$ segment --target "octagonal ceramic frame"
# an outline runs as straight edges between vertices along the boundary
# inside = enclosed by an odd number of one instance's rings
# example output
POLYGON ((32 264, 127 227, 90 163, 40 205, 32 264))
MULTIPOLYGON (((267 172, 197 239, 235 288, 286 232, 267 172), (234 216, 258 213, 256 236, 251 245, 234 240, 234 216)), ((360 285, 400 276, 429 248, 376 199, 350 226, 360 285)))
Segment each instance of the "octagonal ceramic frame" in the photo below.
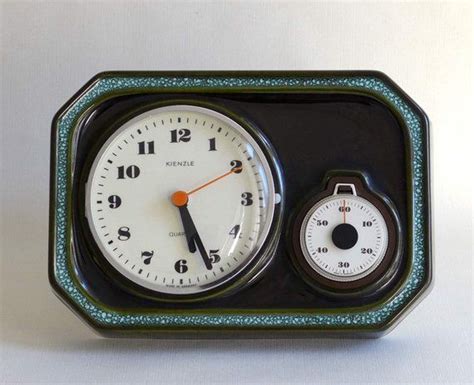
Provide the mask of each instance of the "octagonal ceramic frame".
POLYGON ((86 322, 102 335, 135 336, 203 336, 207 337, 232 336, 254 337, 277 336, 303 336, 307 335, 373 337, 381 336, 394 327, 420 299, 430 286, 432 278, 430 205, 429 145, 428 120, 423 111, 386 75, 373 71, 343 71, 339 72, 107 72, 96 75, 70 100, 61 109, 54 118, 52 127, 50 219, 49 280, 56 294, 86 322), (408 269, 401 282, 391 294, 376 303, 364 307, 315 310, 311 309, 211 310, 188 310, 172 311, 160 309, 153 311, 141 309, 127 310, 110 308, 85 292, 79 283, 71 262, 74 251, 72 235, 72 189, 75 137, 78 122, 88 110, 113 97, 141 93, 182 92, 204 93, 209 92, 270 92, 350 93, 374 97, 388 107, 398 118, 405 130, 406 146, 407 174, 411 183, 408 189, 408 269))

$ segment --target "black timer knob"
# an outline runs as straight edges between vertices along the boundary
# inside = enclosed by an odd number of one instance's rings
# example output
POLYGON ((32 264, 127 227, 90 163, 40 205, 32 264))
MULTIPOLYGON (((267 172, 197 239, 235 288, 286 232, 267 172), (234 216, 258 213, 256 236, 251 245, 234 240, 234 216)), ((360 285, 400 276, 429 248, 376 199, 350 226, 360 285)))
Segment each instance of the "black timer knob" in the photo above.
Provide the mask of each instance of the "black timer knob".
POLYGON ((346 250, 352 248, 357 242, 358 238, 358 234, 356 228, 350 224, 346 223, 341 223, 335 227, 332 233, 332 240, 335 246, 341 249, 346 250))

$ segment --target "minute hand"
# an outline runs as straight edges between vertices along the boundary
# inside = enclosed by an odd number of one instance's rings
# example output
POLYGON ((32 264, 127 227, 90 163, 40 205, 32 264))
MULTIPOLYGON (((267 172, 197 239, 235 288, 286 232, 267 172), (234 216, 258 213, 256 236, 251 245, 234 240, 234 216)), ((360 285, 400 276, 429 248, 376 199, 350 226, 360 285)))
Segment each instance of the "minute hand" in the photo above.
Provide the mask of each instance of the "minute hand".
POLYGON ((210 270, 212 269, 212 264, 199 235, 189 212, 187 205, 183 205, 178 207, 182 221, 185 234, 188 246, 190 252, 195 253, 197 247, 207 269, 210 270))

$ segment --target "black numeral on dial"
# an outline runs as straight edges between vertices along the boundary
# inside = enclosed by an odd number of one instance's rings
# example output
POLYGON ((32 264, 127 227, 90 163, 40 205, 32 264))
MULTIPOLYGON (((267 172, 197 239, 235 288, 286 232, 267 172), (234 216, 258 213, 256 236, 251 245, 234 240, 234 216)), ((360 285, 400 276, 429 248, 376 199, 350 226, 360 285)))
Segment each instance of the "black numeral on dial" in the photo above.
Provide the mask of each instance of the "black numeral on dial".
POLYGON ((154 251, 152 250, 150 251, 143 251, 141 252, 141 256, 145 265, 149 265, 154 254, 154 251))
POLYGON ((183 259, 177 261, 174 266, 176 272, 182 274, 187 272, 188 270, 187 261, 183 259))
POLYGON ((188 142, 191 140, 191 131, 188 129, 178 129, 180 130, 175 129, 170 131, 171 135, 171 143, 188 142))
POLYGON ((216 250, 209 250, 209 258, 212 264, 218 263, 221 259, 222 258, 218 255, 219 249, 214 249, 216 250))
POLYGON ((121 241, 126 241, 131 237, 130 228, 125 226, 118 228, 118 239, 121 241))
POLYGON ((108 197, 109 207, 113 209, 119 208, 122 202, 121 198, 117 195, 112 195, 108 197))
POLYGON ((231 168, 234 172, 236 174, 238 174, 242 172, 242 162, 239 160, 232 160, 230 163, 231 168), (239 170, 235 171, 234 170, 238 169, 239 170))
POLYGON ((155 154, 154 147, 154 141, 144 142, 146 141, 140 141, 142 142, 138 142, 138 154, 141 155, 151 154, 155 154))
POLYGON ((209 140, 209 151, 216 151, 216 138, 212 138, 210 139, 209 140))
POLYGON ((243 194, 242 192, 241 199, 242 197, 241 204, 244 206, 249 206, 253 204, 253 198, 252 200, 253 194, 249 192, 244 192, 243 194))
POLYGON ((350 267, 350 263, 348 262, 338 262, 338 267, 341 268, 348 268, 350 267))
POLYGON ((137 178, 140 174, 140 170, 138 166, 134 165, 132 165, 125 168, 125 166, 121 166, 117 167, 118 169, 118 179, 124 179, 127 177, 133 179, 137 178))
POLYGON ((231 230, 229 233, 229 235, 230 235, 235 239, 239 233, 240 229, 240 225, 235 225, 231 230))

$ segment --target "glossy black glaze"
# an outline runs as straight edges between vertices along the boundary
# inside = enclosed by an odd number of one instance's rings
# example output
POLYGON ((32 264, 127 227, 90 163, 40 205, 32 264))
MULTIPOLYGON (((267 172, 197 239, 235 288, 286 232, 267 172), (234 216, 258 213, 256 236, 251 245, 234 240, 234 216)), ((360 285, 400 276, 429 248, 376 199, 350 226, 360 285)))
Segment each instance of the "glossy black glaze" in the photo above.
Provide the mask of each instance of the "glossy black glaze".
MULTIPOLYGON (((257 308, 261 309, 284 308, 320 308, 363 305, 379 299, 394 287, 389 286, 376 296, 346 300, 326 298, 307 285, 295 271, 288 255, 283 233, 273 262, 255 284, 227 297, 194 303, 178 304, 158 302, 134 295, 118 287, 92 258, 94 248, 85 246, 94 242, 90 237, 86 222, 82 217, 84 201, 78 180, 86 178, 88 171, 88 163, 110 132, 110 126, 132 109, 146 104, 173 99, 189 99, 207 101, 223 107, 248 120, 264 132, 275 148, 281 164, 286 188, 286 213, 284 217, 285 231, 291 211, 297 207, 310 191, 317 191, 327 171, 336 169, 361 170, 369 176, 373 185, 395 203, 400 217, 402 235, 406 238, 407 204, 406 153, 404 131, 396 118, 386 106, 374 99, 364 96, 345 94, 250 94, 240 93, 236 94, 173 94, 137 95, 116 98, 103 104, 93 112, 81 128, 77 143, 76 176, 74 183, 74 221, 78 224, 75 236, 78 249, 75 264, 85 288, 89 293, 109 306, 125 308, 211 309, 216 308, 257 308)), ((405 255, 397 276, 402 274, 406 264, 405 255)))
POLYGON ((332 240, 335 246, 342 250, 346 250, 350 249, 356 245, 358 238, 358 233, 356 229, 353 225, 345 223, 341 223, 335 227, 332 233, 332 240))

